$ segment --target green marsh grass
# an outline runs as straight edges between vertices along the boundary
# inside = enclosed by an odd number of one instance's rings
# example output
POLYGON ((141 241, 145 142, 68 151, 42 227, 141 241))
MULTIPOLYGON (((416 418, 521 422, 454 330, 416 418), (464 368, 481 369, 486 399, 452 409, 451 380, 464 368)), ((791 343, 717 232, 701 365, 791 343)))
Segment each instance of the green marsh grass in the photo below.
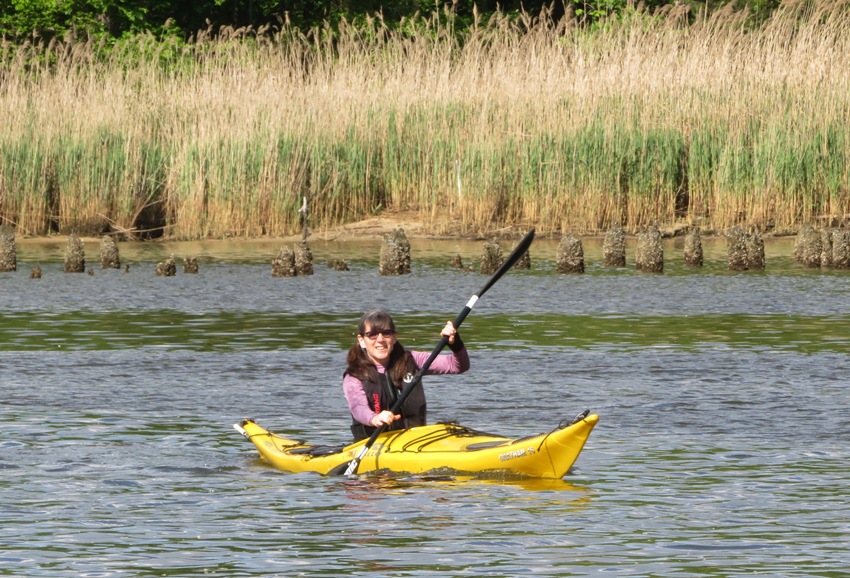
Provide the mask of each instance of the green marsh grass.
POLYGON ((654 15, 639 12, 586 31, 570 20, 555 22, 547 15, 493 16, 458 34, 449 13, 419 17, 390 30, 380 18, 302 33, 288 27, 277 30, 226 30, 215 36, 203 31, 188 45, 141 36, 112 46, 71 38, 46 44, 0 45, 0 218, 25 234, 157 231, 176 239, 294 235, 300 231, 302 199, 307 198, 313 228, 331 227, 386 211, 412 211, 434 233, 484 234, 507 226, 537 226, 541 232, 598 233, 620 222, 632 233, 650 224, 686 223, 717 231, 738 223, 787 231, 805 222, 850 215, 850 16, 847 3, 788 3, 757 29, 747 24, 743 14, 724 10, 689 25, 678 8, 654 15))

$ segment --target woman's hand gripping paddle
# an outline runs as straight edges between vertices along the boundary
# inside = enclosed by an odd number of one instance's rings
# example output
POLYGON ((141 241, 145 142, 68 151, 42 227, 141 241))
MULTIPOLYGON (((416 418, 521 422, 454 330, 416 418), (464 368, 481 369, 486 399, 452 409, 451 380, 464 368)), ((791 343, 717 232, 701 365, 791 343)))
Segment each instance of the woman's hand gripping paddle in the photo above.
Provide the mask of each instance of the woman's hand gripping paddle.
MULTIPOLYGON (((531 229, 519 243, 501 266, 482 288, 472 296, 454 321, 454 327, 458 329, 478 300, 493 285, 526 253, 534 238, 535 230, 531 229)), ((394 414, 399 412, 405 401, 412 391, 420 382, 422 377, 439 354, 448 343, 448 337, 443 336, 435 349, 410 382, 406 384, 399 397, 390 410, 394 414)), ((386 424, 381 424, 372 434, 355 458, 347 464, 342 464, 328 472, 328 475, 338 475, 343 473, 347 476, 351 476, 357 473, 360 462, 386 427, 386 424)))

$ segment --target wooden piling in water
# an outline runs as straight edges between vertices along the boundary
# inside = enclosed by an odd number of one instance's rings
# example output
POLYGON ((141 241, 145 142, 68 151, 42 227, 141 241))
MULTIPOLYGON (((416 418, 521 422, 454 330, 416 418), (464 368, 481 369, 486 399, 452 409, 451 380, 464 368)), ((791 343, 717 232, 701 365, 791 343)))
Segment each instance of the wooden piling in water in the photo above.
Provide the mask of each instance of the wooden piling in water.
POLYGON ((733 271, 744 271, 748 269, 748 263, 747 240, 745 232, 740 226, 731 227, 727 232, 727 258, 728 270, 733 271))
POLYGON ((832 236, 832 263, 834 268, 839 269, 850 269, 850 232, 847 231, 835 230, 832 236))
POLYGON ((314 271, 313 266, 313 256, 305 238, 299 244, 295 246, 294 252, 295 258, 295 265, 296 275, 303 276, 313 275, 314 271))
POLYGON ((660 232, 654 224, 638 235, 637 245, 635 252, 636 269, 643 272, 659 273, 663 272, 663 249, 660 232))
POLYGON ((162 276, 167 277, 176 276, 176 261, 174 255, 171 255, 166 261, 158 263, 156 270, 156 276, 162 276))
POLYGON ((491 275, 495 273, 503 263, 503 252, 498 240, 494 238, 490 241, 485 241, 481 258, 481 262, 480 273, 487 275, 491 275))
POLYGON ((189 274, 197 274, 199 271, 199 267, 198 263, 197 258, 193 257, 185 257, 183 263, 183 269, 184 273, 189 274))
POLYGON ((411 270, 410 243, 406 234, 402 228, 398 228, 390 233, 384 235, 383 242, 380 253, 379 270, 380 275, 385 276, 393 276, 410 274, 411 270))
POLYGON ((608 267, 624 267, 626 264, 626 250, 625 233, 622 226, 618 225, 606 232, 603 242, 603 264, 608 267))
POLYGON ((332 258, 327 261, 328 268, 338 271, 350 271, 349 265, 347 261, 343 259, 336 258, 332 258))
POLYGON ((118 246, 112 237, 108 235, 106 235, 101 238, 100 245, 100 261, 102 269, 114 268, 115 269, 120 269, 120 259, 118 246))
POLYGON ((750 270, 764 270, 766 266, 764 242, 759 231, 756 229, 746 235, 747 267, 750 270))
POLYGON ((294 252, 287 246, 282 246, 278 254, 272 261, 272 277, 296 277, 295 258, 294 252))
POLYGON ((803 224, 799 230, 795 242, 794 256, 796 261, 806 267, 813 268, 821 267, 822 246, 822 241, 820 233, 809 224, 803 224))
POLYGON ((13 228, 7 225, 3 225, 0 229, 0 272, 15 272, 17 267, 16 258, 16 248, 15 233, 13 228))
POLYGON ((583 246, 581 240, 570 235, 564 235, 559 243, 556 252, 556 273, 569 274, 575 273, 580 274, 585 272, 585 264, 583 250, 583 246))
POLYGON ((728 270, 733 271, 764 270, 766 265, 764 243, 759 231, 754 229, 751 233, 746 232, 741 226, 734 226, 727 231, 727 250, 728 270))
POLYGON ((457 254, 451 258, 449 265, 451 268, 458 269, 465 271, 474 271, 474 266, 465 264, 460 254, 457 254))
POLYGON ((85 272, 85 256, 84 245, 76 233, 71 233, 68 238, 64 260, 64 271, 72 273, 81 273, 85 272))
POLYGON ((820 230, 821 244, 820 267, 823 268, 833 268, 833 242, 832 231, 828 229, 820 230))
POLYGON ((685 238, 683 254, 685 265, 693 267, 702 267, 704 262, 704 257, 700 231, 698 227, 693 227, 688 232, 685 238))

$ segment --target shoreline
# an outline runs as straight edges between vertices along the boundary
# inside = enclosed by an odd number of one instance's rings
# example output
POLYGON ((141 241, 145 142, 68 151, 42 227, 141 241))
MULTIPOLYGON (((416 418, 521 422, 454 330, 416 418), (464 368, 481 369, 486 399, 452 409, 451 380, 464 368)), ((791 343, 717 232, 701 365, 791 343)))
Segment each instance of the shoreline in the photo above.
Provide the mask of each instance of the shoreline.
MULTIPOLYGON (((490 235, 461 235, 433 234, 417 220, 415 213, 390 213, 331 228, 311 231, 306 241, 316 263, 336 261, 378 261, 385 235, 400 227, 407 233, 414 259, 450 260, 458 256, 466 266, 474 266, 483 255, 484 244, 495 239, 507 250, 528 230, 515 227, 493 230, 490 235)), ((164 239, 144 240, 118 240, 121 264, 157 263, 172 257, 180 261, 191 258, 212 262, 239 262, 272 263, 282 250, 298 244, 302 238, 301 234, 283 237, 229 238, 189 240, 164 239)), ((62 262, 66 256, 69 235, 16 237, 17 259, 20 269, 31 265, 62 262)), ((763 234, 767 260, 794 255, 797 235, 769 233, 763 234)), ((661 229, 666 263, 682 259, 686 237, 687 227, 661 229)), ((558 233, 538 233, 532 252, 532 260, 556 261, 562 235, 558 233)), ((701 234, 705 261, 728 261, 729 239, 726 234, 701 234)), ((603 260, 605 233, 574 235, 582 242, 584 258, 587 264, 603 260)), ((102 237, 81 237, 90 267, 99 265, 102 237)), ((637 234, 626 234, 627 262, 634 263, 638 240, 637 234)))
MULTIPOLYGON (((307 241, 330 242, 356 242, 372 240, 382 240, 383 236, 401 228, 410 240, 449 241, 483 241, 492 239, 511 240, 519 238, 527 232, 527 228, 516 225, 497 228, 483 233, 432 233, 424 226, 416 213, 389 213, 329 228, 310 228, 307 241)), ((137 243, 154 245, 172 243, 234 242, 249 243, 298 243, 303 238, 300 233, 286 236, 241 237, 235 236, 220 238, 188 239, 161 238, 153 239, 119 239, 118 243, 137 243)), ((56 234, 43 236, 15 236, 17 244, 32 245, 47 243, 67 242, 68 234, 56 234)), ((692 225, 677 223, 658 227, 663 239, 683 238, 692 225)), ((788 238, 796 235, 798 231, 783 231, 772 230, 760 232, 763 238, 788 238)), ((98 236, 80 236, 81 241, 87 244, 98 243, 103 236, 110 235, 119 236, 127 234, 118 230, 98 236)), ((726 238, 726 232, 710 230, 701 230, 701 238, 706 239, 726 238)), ((605 237, 605 232, 580 234, 568 233, 580 239, 601 239, 605 237)), ((559 232, 538 232, 538 239, 557 240, 564 235, 559 232)), ((625 232, 625 238, 636 238, 639 233, 625 232)))

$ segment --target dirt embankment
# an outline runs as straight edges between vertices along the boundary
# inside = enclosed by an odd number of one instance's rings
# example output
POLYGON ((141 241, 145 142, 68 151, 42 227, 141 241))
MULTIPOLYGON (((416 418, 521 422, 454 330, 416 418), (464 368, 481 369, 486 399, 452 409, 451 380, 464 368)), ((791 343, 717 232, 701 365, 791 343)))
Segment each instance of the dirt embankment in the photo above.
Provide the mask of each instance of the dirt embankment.
MULTIPOLYGON (((326 229, 310 229, 310 238, 326 241, 342 241, 379 237, 401 227, 410 239, 462 239, 473 240, 497 238, 511 239, 520 238, 527 232, 528 228, 523 226, 506 226, 478 232, 461 232, 459 228, 448 228, 447 232, 435 233, 432 228, 423 225, 416 212, 394 212, 383 214, 359 221, 326 229)), ((666 238, 686 235, 689 229, 688 225, 683 222, 665 226, 659 225, 660 234, 666 238)), ((703 230, 702 237, 710 237, 724 234, 721 232, 703 230)), ((579 235, 579 237, 602 237, 604 232, 579 235)), ((795 233, 791 231, 773 233, 779 237, 795 233)), ((549 236, 550 232, 538 231, 538 234, 549 236)), ((301 237, 299 235, 286 238, 290 241, 301 237)), ((553 237, 558 238, 559 234, 555 233, 553 237)))
MULTIPOLYGON (((343 242, 379 238, 401 227, 410 239, 455 239, 474 240, 498 238, 503 239, 514 239, 522 237, 527 231, 529 227, 517 225, 493 228, 485 231, 463 232, 459 225, 438 227, 424 226, 418 213, 412 211, 406 212, 392 212, 379 214, 362 220, 333 227, 310 227, 308 240, 333 241, 343 242)), ((660 235, 665 238, 683 236, 687 233, 689 227, 685 222, 659 226, 660 235)), ((19 237, 19 241, 38 243, 47 240, 54 242, 68 239, 63 234, 46 237, 19 237)), ((269 240, 287 242, 298 242, 302 237, 302 232, 284 237, 256 239, 258 241, 269 240)), ((775 230, 760 232, 764 237, 784 237, 798 233, 792 230, 782 231, 775 230)), ((724 236, 724 232, 703 229, 701 233, 704 238, 724 236)), ((538 230, 538 236, 560 238, 558 233, 538 230)), ((605 232, 581 234, 578 237, 603 237, 605 232)), ((90 243, 99 241, 101 237, 83 237, 83 242, 90 243)), ((161 239, 166 242, 174 239, 161 239)))

